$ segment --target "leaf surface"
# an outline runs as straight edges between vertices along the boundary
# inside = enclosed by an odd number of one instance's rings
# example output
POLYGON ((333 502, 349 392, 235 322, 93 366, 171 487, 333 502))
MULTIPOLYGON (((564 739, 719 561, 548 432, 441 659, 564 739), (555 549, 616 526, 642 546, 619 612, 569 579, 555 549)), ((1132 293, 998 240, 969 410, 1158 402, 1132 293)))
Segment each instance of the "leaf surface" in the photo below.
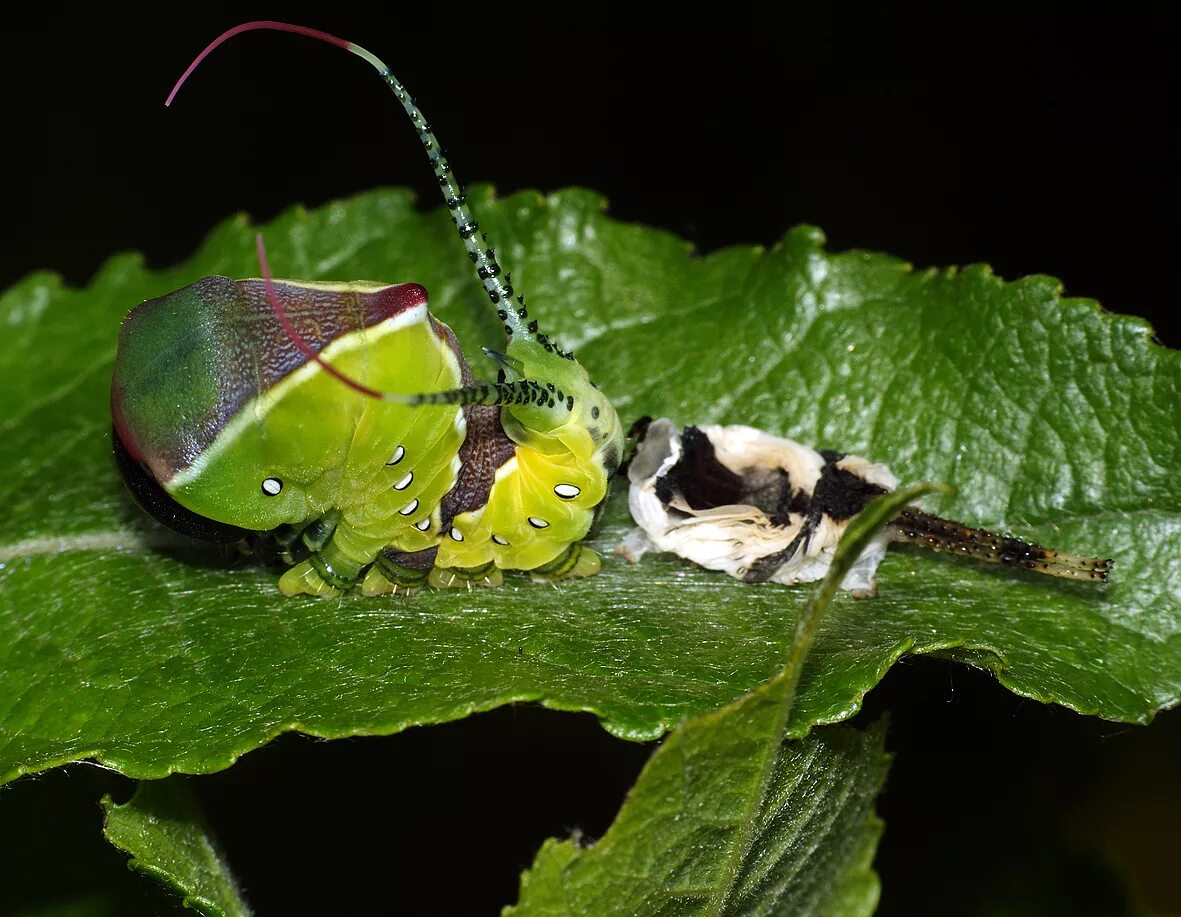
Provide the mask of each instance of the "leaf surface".
POLYGON ((883 827, 872 806, 889 767, 881 727, 864 734, 845 726, 821 728, 801 740, 771 743, 784 686, 778 681, 721 710, 699 715, 674 731, 649 762, 608 834, 586 849, 575 840, 547 840, 522 880, 520 903, 505 910, 506 917, 551 917, 678 914, 693 917, 790 913, 802 917, 852 917, 872 914, 879 898, 879 882, 870 865, 883 827))
MULTIPOLYGON (((485 187, 468 198, 544 328, 577 353, 628 421, 646 413, 683 422, 744 422, 812 444, 886 460, 903 481, 942 480, 958 488, 926 508, 971 523, 1011 530, 1054 547, 1116 559, 1109 587, 1056 581, 907 550, 891 551, 880 570, 880 599, 838 598, 803 672, 789 733, 844 719, 903 652, 940 652, 993 669, 1014 692, 1113 719, 1140 722, 1181 698, 1181 430, 1177 427, 1181 358, 1154 344, 1143 321, 1104 314, 1091 302, 1060 299, 1056 282, 1041 276, 1005 284, 980 267, 917 273, 886 255, 825 252, 818 231, 799 228, 770 252, 736 247, 700 259, 668 233, 613 222, 592 193, 522 194, 497 202, 485 187)), ((114 257, 86 290, 65 289, 50 275, 33 275, 0 298, 6 341, 0 352, 0 461, 7 522, 0 555, 0 778, 93 756, 137 778, 217 770, 286 729, 328 736, 383 734, 521 700, 596 713, 615 735, 643 740, 746 693, 777 671, 808 591, 774 586, 751 587, 667 557, 647 557, 633 568, 609 554, 629 527, 623 486, 616 488, 594 543, 608 558, 599 578, 547 587, 512 577, 500 591, 426 593, 413 599, 284 599, 274 587, 275 572, 195 548, 147 524, 125 496, 110 457, 108 385, 119 320, 132 305, 212 273, 254 277, 252 229, 240 218, 219 227, 190 263, 152 273, 130 254, 114 257)), ((423 282, 481 372, 478 346, 498 344, 499 327, 443 212, 419 213, 405 191, 379 191, 310 212, 292 211, 264 229, 277 276, 423 282)))
POLYGON ((184 906, 206 917, 247 917, 251 913, 206 825, 195 800, 181 777, 174 776, 164 780, 142 782, 131 799, 123 805, 116 805, 108 795, 102 801, 106 816, 104 834, 111 843, 131 856, 129 867, 161 881, 181 895, 184 906))

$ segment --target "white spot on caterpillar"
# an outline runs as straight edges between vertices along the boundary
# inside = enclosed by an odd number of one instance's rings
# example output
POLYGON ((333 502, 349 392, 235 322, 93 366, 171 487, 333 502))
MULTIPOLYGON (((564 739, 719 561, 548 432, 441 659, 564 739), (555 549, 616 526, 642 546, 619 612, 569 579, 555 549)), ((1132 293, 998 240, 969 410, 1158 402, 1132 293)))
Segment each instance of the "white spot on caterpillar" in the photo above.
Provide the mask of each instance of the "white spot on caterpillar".
POLYGON ((549 527, 549 522, 537 517, 530 516, 528 518, 528 522, 533 528, 543 529, 549 527))
POLYGON ((464 539, 463 533, 457 528, 453 527, 450 532, 450 536, 454 541, 458 542, 462 542, 464 539))
POLYGON ((406 516, 410 515, 416 511, 419 505, 419 499, 414 499, 399 511, 400 514, 406 516))
POLYGON ((554 487, 554 491, 556 495, 563 499, 571 499, 578 496, 581 492, 580 488, 574 485, 563 483, 554 487))
POLYGON ((491 535, 491 540, 496 544, 502 546, 508 546, 509 542, 501 537, 495 534, 491 535))
POLYGON ((405 489, 413 482, 413 472, 411 471, 406 474, 401 480, 394 484, 394 489, 400 491, 405 489))
POLYGON ((264 494, 268 496, 276 496, 281 492, 283 484, 279 479, 271 477, 263 480, 261 487, 264 494))
POLYGON ((391 458, 386 464, 390 466, 395 465, 402 461, 405 455, 405 451, 404 446, 399 445, 393 454, 391 458))
POLYGON ((430 528, 431 521, 428 516, 413 526, 420 531, 425 532, 430 528))

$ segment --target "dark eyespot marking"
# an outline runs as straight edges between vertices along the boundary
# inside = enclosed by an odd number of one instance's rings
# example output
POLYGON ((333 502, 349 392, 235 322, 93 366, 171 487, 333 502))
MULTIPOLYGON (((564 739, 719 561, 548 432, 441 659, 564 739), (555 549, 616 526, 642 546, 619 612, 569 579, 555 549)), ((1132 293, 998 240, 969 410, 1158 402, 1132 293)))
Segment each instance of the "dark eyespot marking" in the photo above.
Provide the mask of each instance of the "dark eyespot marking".
POLYGON ((283 485, 281 479, 270 477, 263 480, 261 487, 263 493, 268 496, 276 496, 281 492, 283 485))
POLYGON ((592 419, 598 419, 600 415, 600 408, 596 405, 592 407, 590 413, 592 419))
POLYGON ((401 480, 394 484, 394 489, 399 491, 404 490, 413 482, 413 472, 411 471, 406 474, 401 480))
POLYGON ((491 535, 491 540, 496 544, 502 546, 508 546, 509 542, 501 537, 495 534, 491 535))
POLYGON ((547 521, 530 515, 527 520, 530 526, 539 529, 543 529, 549 527, 550 523, 547 521))
POLYGON ((405 450, 403 446, 399 445, 394 452, 390 460, 386 464, 390 466, 396 465, 401 462, 405 455, 405 450))
POLYGON ((556 495, 563 499, 571 499, 578 496, 581 492, 580 488, 571 484, 563 483, 555 486, 554 491, 556 495))
POLYGON ((413 514, 417 509, 419 505, 419 499, 414 499, 399 511, 400 514, 406 516, 413 514))

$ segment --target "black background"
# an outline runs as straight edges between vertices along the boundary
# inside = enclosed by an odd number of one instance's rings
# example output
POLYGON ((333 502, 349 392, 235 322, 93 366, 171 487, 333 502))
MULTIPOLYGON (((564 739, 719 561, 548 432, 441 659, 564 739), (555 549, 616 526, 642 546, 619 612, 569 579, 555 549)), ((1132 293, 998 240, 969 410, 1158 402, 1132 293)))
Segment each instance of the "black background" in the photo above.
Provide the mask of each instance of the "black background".
MULTIPOLYGON (((340 4, 241 6, 233 13, 162 6, 147 16, 46 13, 8 26, 0 70, 4 106, 5 234, 0 284, 46 267, 81 285, 116 250, 139 249, 154 268, 182 261, 216 222, 240 210, 263 222, 296 201, 312 206, 381 184, 410 185, 431 208, 436 190, 409 127, 363 64, 324 46, 291 36, 250 34, 218 51, 166 112, 162 98, 190 58, 223 28, 251 17, 284 17, 366 44, 393 66, 426 111, 463 180, 494 182, 501 192, 582 184, 606 193, 614 216, 672 230, 705 251, 736 243, 772 244, 788 226, 809 221, 825 229, 831 248, 884 250, 921 266, 988 262, 1004 278, 1044 272, 1061 278, 1069 295, 1096 297, 1109 310, 1145 316, 1165 343, 1180 345, 1174 285, 1176 130, 1169 118, 1168 54, 1174 42, 1168 17, 1132 9, 1006 18, 989 9, 915 13, 888 4, 772 13, 735 2, 707 11, 573 6, 544 12, 510 6, 424 4, 371 13, 340 4)), ((608 738, 590 718, 520 707, 390 738, 324 743, 291 736, 249 756, 231 771, 197 781, 206 808, 258 912, 492 913, 515 897, 516 878, 545 836, 604 832, 649 750, 608 738)), ((901 664, 867 700, 866 719, 889 709, 896 764, 880 806, 888 827, 879 856, 885 914, 986 913, 995 901, 1020 902, 1004 913, 1121 914, 1121 886, 1158 907, 1181 908, 1176 866, 1181 813, 1175 778, 1181 727, 1175 711, 1147 730, 1102 723, 1010 696, 990 676, 935 660, 901 664)), ((0 796, 14 812, 68 786, 85 799, 96 776, 76 768, 0 796)), ((55 888, 79 888, 122 867, 96 847, 97 866, 57 864, 55 888)), ((94 832, 97 816, 84 801, 79 833, 94 832)))

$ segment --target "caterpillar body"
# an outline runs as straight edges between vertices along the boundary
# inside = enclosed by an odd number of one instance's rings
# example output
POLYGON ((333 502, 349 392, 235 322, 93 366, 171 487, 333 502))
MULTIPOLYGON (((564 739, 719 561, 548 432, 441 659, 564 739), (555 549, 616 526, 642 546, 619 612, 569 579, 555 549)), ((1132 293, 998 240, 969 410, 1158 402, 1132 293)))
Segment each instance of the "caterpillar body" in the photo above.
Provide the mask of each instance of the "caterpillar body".
MULTIPOLYGON (((634 563, 649 549, 672 552, 709 569, 723 571, 747 582, 803 583, 819 580, 828 572, 838 542, 852 518, 877 496, 897 488, 898 480, 885 465, 854 455, 816 449, 748 426, 699 425, 679 429, 670 419, 639 422, 634 430, 636 447, 628 468, 630 511, 638 526, 616 550, 634 563)), ((1068 579, 1106 582, 1111 561, 1056 550, 931 515, 910 507, 893 520, 855 563, 842 585, 862 598, 876 593, 875 575, 889 542, 903 542, 1068 579)))
POLYGON ((478 227, 429 124, 402 85, 378 58, 358 46, 311 29, 268 21, 246 23, 224 33, 199 55, 168 98, 216 46, 239 33, 264 28, 306 35, 344 48, 370 62, 393 92, 417 130, 470 261, 506 333, 504 352, 484 350, 500 367, 497 383, 477 382, 451 329, 429 313, 426 290, 414 283, 272 281, 259 240, 262 279, 211 277, 134 308, 122 324, 112 386, 113 443, 123 478, 141 506, 174 530, 206 540, 229 541, 266 535, 291 565, 279 581, 285 594, 336 595, 359 584, 365 594, 411 593, 425 586, 500 585, 502 570, 520 570, 551 579, 595 574, 601 562, 583 543, 621 457, 624 435, 615 410, 571 353, 561 350, 541 332, 478 227))

